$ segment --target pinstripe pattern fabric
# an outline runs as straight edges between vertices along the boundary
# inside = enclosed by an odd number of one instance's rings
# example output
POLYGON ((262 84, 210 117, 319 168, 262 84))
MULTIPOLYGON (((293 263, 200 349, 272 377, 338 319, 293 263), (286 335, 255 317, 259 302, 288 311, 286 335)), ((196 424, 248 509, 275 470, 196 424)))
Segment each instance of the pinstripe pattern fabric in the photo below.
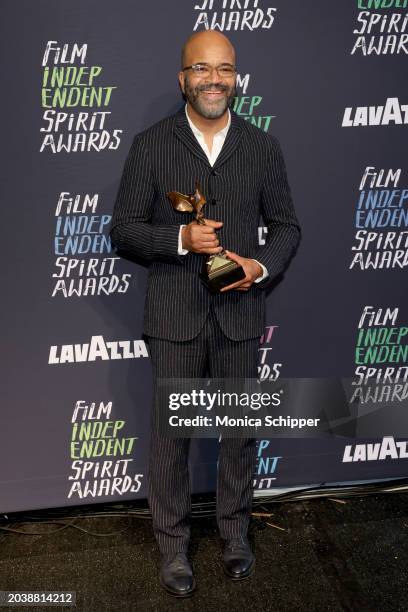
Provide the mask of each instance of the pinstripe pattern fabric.
POLYGON ((231 111, 231 125, 220 153, 212 167, 191 130, 183 106, 178 113, 157 123, 135 137, 126 161, 112 217, 110 236, 119 253, 123 251, 142 258, 149 263, 149 270, 144 314, 143 331, 146 335, 176 341, 191 340, 201 331, 212 302, 223 333, 234 341, 262 336, 265 323, 265 289, 285 267, 299 242, 300 229, 294 210, 283 158, 278 140, 263 132, 231 111), (179 225, 193 220, 193 214, 175 211, 166 197, 168 191, 192 192, 197 179, 206 197, 205 217, 225 223, 218 233, 222 246, 243 256, 256 259, 266 267, 270 276, 247 291, 231 291, 211 296, 198 277, 207 256, 190 252, 183 256, 178 255, 179 225), (266 245, 258 246, 258 229, 261 212, 268 229, 266 245))
MULTIPOLYGON (((147 340, 153 368, 154 387, 157 391, 156 378, 201 378, 207 373, 214 378, 257 378, 259 338, 240 341, 229 340, 223 333, 216 319, 215 310, 212 305, 201 332, 192 340, 181 342, 169 341, 152 337, 147 340)), ((190 438, 167 438, 159 434, 156 425, 156 414, 153 410, 152 420, 148 488, 148 499, 153 519, 153 529, 161 553, 187 552, 190 535, 191 494, 188 461, 190 438)), ((252 438, 233 439, 224 437, 220 443, 217 480, 217 523, 221 537, 225 539, 247 534, 253 494, 252 480, 256 464, 256 440, 252 438)))

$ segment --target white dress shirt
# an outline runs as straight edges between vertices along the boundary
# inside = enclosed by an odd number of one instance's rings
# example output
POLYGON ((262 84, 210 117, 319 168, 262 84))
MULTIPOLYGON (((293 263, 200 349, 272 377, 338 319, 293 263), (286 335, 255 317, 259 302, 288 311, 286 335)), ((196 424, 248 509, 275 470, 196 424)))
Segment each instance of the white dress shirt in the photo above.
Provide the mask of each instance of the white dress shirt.
MULTIPOLYGON (((228 108, 228 120, 227 125, 213 136, 213 141, 211 153, 210 153, 203 134, 195 125, 190 118, 187 111, 187 103, 185 109, 186 116, 192 131, 206 155, 211 166, 213 166, 221 150, 231 123, 231 114, 228 108)), ((178 248, 178 254, 183 255, 187 254, 188 250, 182 248, 181 231, 185 224, 180 226, 178 248)), ((265 266, 256 260, 259 265, 260 265, 263 271, 263 275, 259 277, 253 282, 257 283, 268 277, 268 273, 265 266)))

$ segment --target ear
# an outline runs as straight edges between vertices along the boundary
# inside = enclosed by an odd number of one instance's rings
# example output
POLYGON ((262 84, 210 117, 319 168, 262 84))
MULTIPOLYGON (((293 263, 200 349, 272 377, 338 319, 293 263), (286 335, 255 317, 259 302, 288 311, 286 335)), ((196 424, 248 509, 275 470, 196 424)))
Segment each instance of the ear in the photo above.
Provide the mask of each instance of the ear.
POLYGON ((178 74, 178 78, 180 87, 183 94, 185 93, 185 86, 184 82, 185 74, 182 70, 178 74))

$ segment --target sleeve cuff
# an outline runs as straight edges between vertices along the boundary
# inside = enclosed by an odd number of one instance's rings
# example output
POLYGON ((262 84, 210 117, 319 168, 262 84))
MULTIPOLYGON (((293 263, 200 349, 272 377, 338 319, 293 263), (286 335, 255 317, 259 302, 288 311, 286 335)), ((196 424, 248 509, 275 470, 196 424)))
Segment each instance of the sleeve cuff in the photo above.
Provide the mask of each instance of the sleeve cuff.
POLYGON ((256 279, 255 279, 254 283, 258 283, 262 281, 268 277, 269 275, 267 270, 265 266, 258 261, 259 260, 254 259, 261 267, 263 271, 263 272, 262 276, 261 276, 256 279))
POLYGON ((178 240, 178 254, 180 255, 184 255, 188 253, 189 252, 187 249, 183 249, 182 246, 181 232, 184 227, 186 227, 186 225, 185 224, 180 226, 178 240))

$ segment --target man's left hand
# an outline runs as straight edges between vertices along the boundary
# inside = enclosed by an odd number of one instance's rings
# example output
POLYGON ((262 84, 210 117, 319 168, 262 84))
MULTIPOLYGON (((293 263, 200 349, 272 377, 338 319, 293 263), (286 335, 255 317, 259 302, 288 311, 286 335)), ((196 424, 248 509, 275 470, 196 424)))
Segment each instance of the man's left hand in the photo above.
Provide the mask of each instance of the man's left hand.
POLYGON ((242 291, 248 291, 256 279, 262 275, 263 271, 260 265, 253 259, 242 257, 235 253, 230 251, 225 251, 228 258, 240 265, 241 265, 245 273, 245 278, 244 278, 221 289, 220 292, 222 292, 234 289, 242 291))

